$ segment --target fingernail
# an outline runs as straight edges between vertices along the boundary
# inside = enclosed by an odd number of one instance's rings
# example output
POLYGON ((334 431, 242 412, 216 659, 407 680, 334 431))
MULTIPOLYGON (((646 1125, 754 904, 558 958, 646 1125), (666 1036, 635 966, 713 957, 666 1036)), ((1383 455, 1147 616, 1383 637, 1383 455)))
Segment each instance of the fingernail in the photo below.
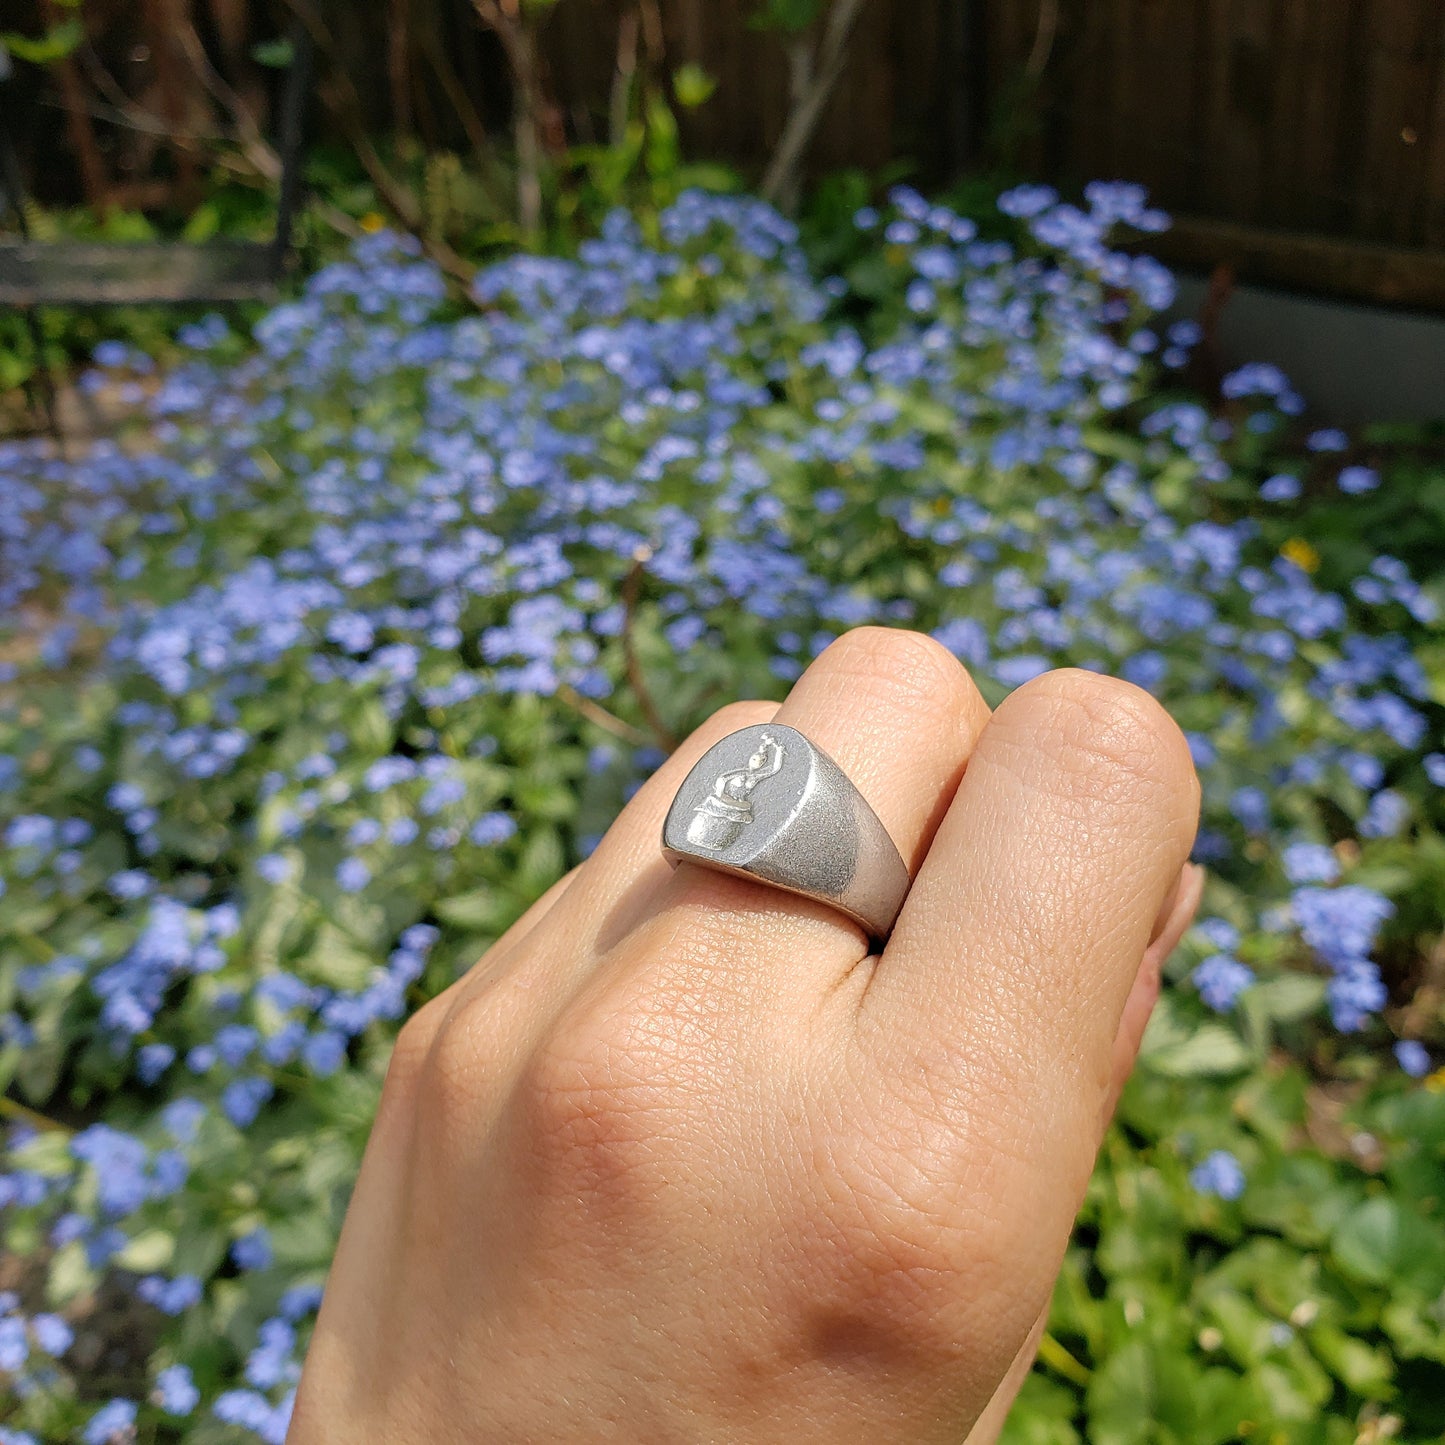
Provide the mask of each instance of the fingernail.
POLYGON ((1205 872, 1201 865, 1186 861, 1157 915, 1150 936, 1151 947, 1164 935, 1181 903, 1186 897, 1193 896, 1196 900, 1202 888, 1205 872))
POLYGON ((1149 938, 1150 945, 1160 937, 1172 913, 1183 890, 1189 870, 1194 865, 1185 863, 1165 897, 1156 915, 1149 938))

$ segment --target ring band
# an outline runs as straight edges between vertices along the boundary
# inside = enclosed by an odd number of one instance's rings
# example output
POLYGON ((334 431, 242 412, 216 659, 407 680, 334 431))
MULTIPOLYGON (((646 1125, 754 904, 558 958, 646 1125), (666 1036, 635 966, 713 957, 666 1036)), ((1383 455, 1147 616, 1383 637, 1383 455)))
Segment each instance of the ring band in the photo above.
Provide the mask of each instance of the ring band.
POLYGON ((839 765, 795 728, 760 723, 731 734, 713 746, 694 767, 677 792, 664 824, 662 843, 665 856, 674 864, 686 860, 720 871, 749 878, 831 905, 861 925, 875 942, 886 941, 911 886, 907 866, 880 819, 839 765))

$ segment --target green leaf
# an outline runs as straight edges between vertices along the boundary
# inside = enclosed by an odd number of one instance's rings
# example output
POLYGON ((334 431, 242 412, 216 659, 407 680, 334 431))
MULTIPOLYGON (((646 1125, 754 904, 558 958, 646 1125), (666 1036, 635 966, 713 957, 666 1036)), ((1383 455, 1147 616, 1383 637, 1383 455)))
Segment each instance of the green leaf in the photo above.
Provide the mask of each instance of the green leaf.
POLYGON ((348 729, 350 736, 358 751, 364 756, 385 754, 391 750, 395 736, 395 726, 380 701, 375 698, 369 698, 362 702, 349 722, 348 729))
POLYGON ((749 23, 755 28, 779 30, 794 35, 810 26, 822 11, 824 0, 763 0, 749 23))
POLYGON ((84 1247, 78 1240, 66 1245, 56 1252, 51 1261, 47 1286, 48 1297, 54 1303, 63 1305, 93 1289, 98 1279, 98 1274, 88 1263, 84 1247))
POLYGON ((1313 1016, 1323 1006, 1327 988, 1326 980, 1321 977, 1305 974, 1291 973, 1277 976, 1252 985, 1245 993, 1251 1005, 1272 1022, 1294 1022, 1313 1016))
POLYGON ((435 905, 436 916, 444 923, 474 932, 493 933, 499 931, 500 920, 507 914, 507 901, 496 888, 484 887, 467 893, 455 895, 441 900, 435 905))
POLYGON ((681 151, 677 121, 662 94, 653 94, 646 104, 647 138, 645 158, 648 174, 654 181, 667 182, 674 176, 681 160, 681 151))
POLYGON ((338 989, 358 990, 366 985, 377 960, 356 945, 347 934, 329 922, 324 922, 318 930, 314 943, 306 955, 304 963, 305 971, 317 981, 338 989))
POLYGON ((70 18, 54 27, 39 39, 32 39, 16 32, 0 32, 0 44, 16 58, 36 65, 49 65, 68 56, 84 41, 84 28, 79 18, 70 18))
POLYGON ((1092 1445, 1145 1445, 1154 1438, 1154 1418, 1156 1399, 1156 1383, 1148 1348, 1143 1340, 1131 1340, 1117 1350, 1096 1370, 1087 1394, 1089 1425, 1088 1438, 1092 1445))
POLYGON ((188 220, 182 232, 182 237, 187 243, 198 244, 209 240, 218 233, 221 227, 221 218, 219 210, 214 204, 207 202, 197 207, 188 220))
POLYGON ((1383 1399, 1389 1396, 1394 1375, 1394 1367, 1386 1351, 1374 1348, 1332 1326, 1319 1326, 1309 1332, 1309 1345, 1317 1357, 1335 1377, 1356 1393, 1372 1399, 1383 1399))
POLYGON ((1331 1249, 1341 1268, 1358 1279, 1377 1284, 1387 1284, 1398 1275, 1408 1275, 1416 1250, 1431 1245, 1428 1226, 1417 1217, 1406 1212, 1396 1200, 1382 1195, 1367 1200, 1350 1213, 1338 1226, 1331 1241, 1331 1249))
POLYGON ((561 835, 555 828, 540 827, 535 829, 526 842, 512 883, 529 897, 538 897, 566 871, 566 857, 561 835))
POLYGON ((131 1239, 117 1257, 117 1261, 124 1268, 139 1274, 148 1274, 166 1269, 173 1257, 175 1249, 175 1238, 168 1232, 157 1228, 143 1232, 131 1239))
POLYGON ((1072 1422, 1079 1408, 1076 1392, 1061 1383, 1051 1379, 1038 1368, 1025 1377, 1014 1407, 1010 1412, 999 1440, 999 1445, 1078 1445, 1081 1439, 1072 1422))
POLYGON ((251 49, 251 56, 259 64, 267 68, 286 69, 294 62, 294 46, 289 38, 277 38, 257 43, 251 49))
POLYGON ((319 1210, 311 1208, 289 1213, 282 1218, 269 1220, 267 1224, 276 1260, 290 1267, 325 1267, 335 1250, 334 1222, 319 1210))
POLYGON ((225 1232, 213 1223, 200 1226, 193 1220, 176 1240, 171 1269, 173 1275, 191 1274, 203 1280, 208 1279, 220 1265, 229 1247, 229 1241, 225 1232))
POLYGON ((718 81, 695 62, 688 62, 677 69, 673 75, 673 90, 678 103, 685 108, 692 109, 704 104, 716 91, 718 81))
POLYGON ((1246 1071, 1254 1060, 1251 1052, 1233 1030, 1221 1023, 1206 1023, 1188 1038, 1149 1049, 1141 1049, 1140 1062, 1155 1073, 1174 1078, 1198 1078, 1230 1075, 1246 1071))

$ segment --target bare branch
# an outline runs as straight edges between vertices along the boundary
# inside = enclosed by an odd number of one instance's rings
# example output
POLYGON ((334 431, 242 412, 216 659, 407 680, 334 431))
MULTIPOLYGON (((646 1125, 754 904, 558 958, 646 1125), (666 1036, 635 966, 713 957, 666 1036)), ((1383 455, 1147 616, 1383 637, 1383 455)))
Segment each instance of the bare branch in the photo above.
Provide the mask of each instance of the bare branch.
POLYGON ((640 13, 635 9, 628 9, 619 18, 617 46, 609 107, 609 141, 614 148, 623 144, 630 115, 633 85, 637 68, 641 24, 640 13))
POLYGON ((846 64, 848 43, 867 0, 833 0, 824 34, 819 46, 811 80, 803 94, 795 100, 764 178, 761 190, 765 199, 776 202, 796 187, 798 173, 804 156, 846 64))
POLYGON ((569 684, 561 684, 557 692, 558 698, 585 718, 615 736, 634 745, 645 745, 654 741, 650 735, 636 728, 597 703, 579 693, 569 684))
POLYGON ((628 681, 650 730, 658 744, 669 752, 675 751, 679 741, 663 719, 650 690, 636 647, 635 634, 637 604, 646 564, 651 555, 650 549, 642 548, 637 553, 622 586, 621 593, 624 606, 624 622, 622 632, 625 665, 628 681))
MULTIPOLYGON (((109 179, 90 119, 87 103, 74 53, 64 56, 55 63, 55 74, 62 101, 70 143, 76 154, 86 201, 94 210, 103 211, 109 206, 109 179)), ((42 14, 49 27, 59 27, 63 17, 55 0, 42 0, 42 14)))
POLYGON ((540 234, 542 214, 542 193, 541 174, 543 151, 540 123, 541 89, 535 45, 532 34, 521 14, 518 0, 472 0, 480 20, 497 36, 507 58, 515 89, 513 108, 514 143, 517 159, 517 202, 519 222, 525 234, 533 240, 540 234))
POLYGON ((479 160, 485 163, 492 160, 491 145, 484 122, 445 50, 434 28, 429 25, 423 29, 421 48, 449 101, 457 113, 471 145, 479 160))
POLYGON ((1060 18, 1059 0, 1041 0, 1035 38, 1025 69, 1026 76, 1032 81, 1037 80, 1045 68, 1052 53, 1060 18))
POLYGON ((237 142, 257 170, 274 182, 280 179, 282 168, 280 158, 261 133, 251 109, 211 65, 194 25, 188 20, 179 27, 176 39, 191 68, 211 96, 226 112, 235 128, 237 142))
MULTIPOLYGON (((407 231, 416 237, 426 254, 443 272, 468 289, 477 271, 443 240, 426 233, 420 203, 407 185, 392 173, 374 147, 366 130, 363 105, 345 66, 333 62, 330 82, 320 87, 321 97, 342 129, 383 204, 407 231)), ((336 45, 328 28, 307 0, 286 0, 287 7, 305 26, 318 52, 336 60, 336 45)))

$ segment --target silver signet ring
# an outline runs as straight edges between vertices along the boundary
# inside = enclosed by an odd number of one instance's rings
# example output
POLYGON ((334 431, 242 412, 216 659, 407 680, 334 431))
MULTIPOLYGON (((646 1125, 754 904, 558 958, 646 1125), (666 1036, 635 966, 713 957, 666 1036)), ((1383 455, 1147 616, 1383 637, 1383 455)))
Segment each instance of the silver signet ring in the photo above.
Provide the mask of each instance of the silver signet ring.
POLYGON ((881 821, 839 765, 795 728, 763 723, 735 732, 714 745, 687 775, 671 806, 663 827, 663 852, 673 864, 686 860, 728 873, 743 876, 831 905, 859 923, 874 941, 886 941, 911 886, 906 864, 881 821))

